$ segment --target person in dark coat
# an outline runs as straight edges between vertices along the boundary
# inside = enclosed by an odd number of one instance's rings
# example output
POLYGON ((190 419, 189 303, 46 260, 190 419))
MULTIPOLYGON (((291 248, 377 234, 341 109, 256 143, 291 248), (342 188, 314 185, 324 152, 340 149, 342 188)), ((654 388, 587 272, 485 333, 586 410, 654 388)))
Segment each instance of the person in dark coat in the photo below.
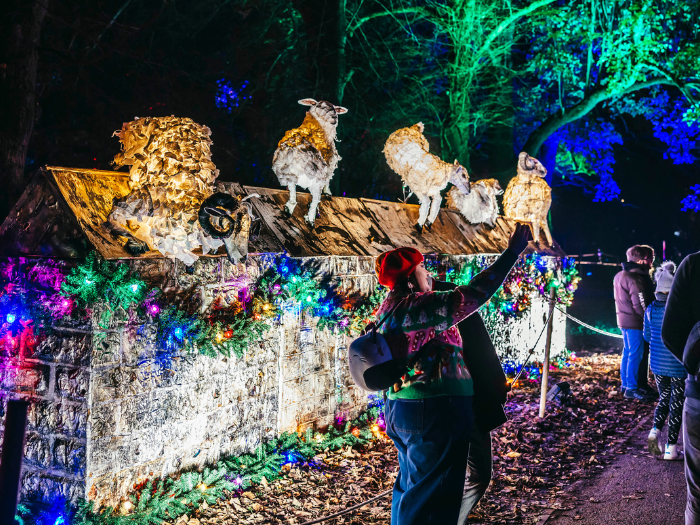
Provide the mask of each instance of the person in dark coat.
POLYGON ((682 417, 683 421, 683 439, 685 462, 685 472, 687 487, 687 501, 685 513, 685 525, 700 525, 700 383, 698 379, 698 366, 700 359, 700 252, 687 256, 678 267, 669 295, 663 320, 661 334, 663 342, 675 357, 680 360, 689 373, 685 383, 685 400, 682 417))
MULTIPOLYGON (((485 325, 480 315, 477 313, 466 318, 457 325, 463 341, 463 354, 465 363, 473 379, 474 393, 472 404, 474 419, 474 425, 470 440, 467 474, 465 489, 461 504, 458 525, 465 525, 471 511, 485 493, 492 478, 492 450, 491 431, 497 428, 507 421, 503 407, 510 389, 500 361, 485 325)), ((457 285, 448 282, 434 281, 433 288, 436 292, 454 289, 457 285)))
POLYGON ((654 391, 648 386, 647 371, 648 347, 645 343, 643 336, 643 321, 646 308, 654 299, 654 285, 649 273, 654 259, 653 248, 643 245, 635 245, 627 250, 627 262, 622 263, 623 270, 614 276, 614 294, 618 326, 622 330, 624 344, 620 372, 622 389, 626 398, 644 399, 654 391))

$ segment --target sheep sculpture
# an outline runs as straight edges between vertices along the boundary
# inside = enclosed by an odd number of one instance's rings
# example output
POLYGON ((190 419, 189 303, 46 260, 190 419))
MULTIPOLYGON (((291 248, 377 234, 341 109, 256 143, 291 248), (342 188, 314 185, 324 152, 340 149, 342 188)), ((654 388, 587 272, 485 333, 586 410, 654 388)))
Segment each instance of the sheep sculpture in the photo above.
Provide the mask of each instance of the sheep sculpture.
POLYGON ((189 119, 171 116, 139 118, 124 124, 121 130, 114 133, 120 140, 123 150, 112 162, 117 166, 130 166, 129 177, 130 194, 114 203, 105 226, 112 234, 127 238, 125 249, 134 256, 150 250, 157 250, 167 257, 176 258, 191 266, 198 257, 194 250, 200 248, 204 254, 216 251, 224 242, 210 237, 202 229, 197 219, 201 204, 213 193, 215 180, 219 173, 211 159, 210 146, 210 129, 189 119))
POLYGON ((305 221, 313 227, 322 192, 330 195, 329 183, 340 159, 335 146, 338 115, 346 113, 348 109, 323 101, 317 101, 313 99, 303 99, 298 103, 310 107, 301 126, 286 132, 274 154, 272 168, 281 184, 289 188, 289 198, 285 208, 291 216, 296 206, 296 186, 308 189, 313 197, 305 221))
POLYGON ((425 226, 428 230, 438 215, 442 200, 441 191, 447 186, 448 182, 454 184, 463 194, 470 194, 469 176, 465 168, 459 165, 456 159, 453 165, 443 161, 436 156, 429 153, 429 144, 423 134, 424 126, 420 122, 410 127, 399 129, 390 135, 383 150, 388 164, 396 173, 400 175, 404 184, 410 188, 411 192, 417 196, 420 203, 419 216, 416 227, 420 233, 425 226))
POLYGON ((532 228, 534 241, 538 244, 540 229, 542 229, 549 245, 553 245, 552 237, 548 227, 547 216, 552 202, 551 189, 544 179, 547 173, 546 168, 536 159, 530 156, 525 152, 520 152, 517 167, 517 175, 509 183, 505 192, 503 202, 505 216, 516 220, 530 223, 532 228))
POLYGON ((499 211, 496 196, 503 193, 502 189, 499 183, 496 179, 483 179, 470 183, 471 192, 465 196, 457 187, 453 187, 447 194, 447 203, 449 207, 458 209, 464 218, 472 224, 479 224, 484 223, 491 227, 495 226, 499 211))

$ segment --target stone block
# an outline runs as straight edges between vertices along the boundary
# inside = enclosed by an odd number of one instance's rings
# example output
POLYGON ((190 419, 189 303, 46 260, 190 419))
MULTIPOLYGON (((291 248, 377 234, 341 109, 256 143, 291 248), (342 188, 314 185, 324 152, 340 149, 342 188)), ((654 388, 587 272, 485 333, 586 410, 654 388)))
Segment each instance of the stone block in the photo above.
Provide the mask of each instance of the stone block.
POLYGON ((321 361, 319 356, 317 352, 313 350, 308 351, 304 351, 299 358, 299 375, 306 376, 314 373, 321 370, 321 361))
POLYGON ((70 363, 76 365, 86 365, 89 363, 92 350, 93 338, 91 334, 82 334, 73 332, 65 331, 58 329, 39 339, 38 344, 34 346, 30 345, 25 345, 25 357, 60 363, 70 363))
POLYGON ((21 498, 26 500, 35 501, 52 504, 61 499, 77 504, 78 500, 85 496, 85 484, 83 480, 77 480, 58 476, 50 475, 44 472, 31 470, 26 470, 23 474, 21 485, 21 498))
POLYGON ((75 476, 84 477, 86 466, 86 458, 85 443, 78 441, 69 439, 57 438, 54 443, 52 462, 52 468, 75 476))
POLYGON ((100 405, 93 405, 90 411, 89 421, 92 439, 99 439, 108 437, 117 433, 117 424, 120 420, 121 412, 121 403, 108 402, 100 405))
POLYGON ((51 444, 48 436, 43 436, 35 432, 28 432, 26 438, 24 456, 24 464, 27 466, 34 466, 38 468, 46 469, 51 466, 51 444))
POLYGON ((375 265, 376 257, 372 256, 364 256, 358 257, 357 266, 357 275, 375 275, 375 265))
POLYGON ((4 358, 0 362, 0 387, 4 390, 43 396, 47 395, 50 381, 51 370, 49 366, 37 363, 29 363, 12 359, 4 358))
POLYGON ((89 387, 89 373, 87 369, 72 367, 58 366, 56 369, 55 394, 58 397, 63 397, 78 400, 84 400, 87 394, 89 387))
POLYGON ((90 362, 93 367, 96 366, 118 363, 121 359, 120 347, 121 333, 112 331, 95 334, 91 338, 93 343, 92 350, 92 357, 90 362))
POLYGON ((283 357, 281 364, 281 371, 283 380, 288 380, 297 378, 300 374, 300 355, 290 355, 292 356, 283 357))
POLYGON ((188 267, 183 264, 180 260, 176 261, 176 268, 175 273, 177 284, 180 288, 188 290, 206 284, 212 284, 221 282, 222 276, 221 262, 224 258, 217 258, 201 257, 192 266, 188 267))

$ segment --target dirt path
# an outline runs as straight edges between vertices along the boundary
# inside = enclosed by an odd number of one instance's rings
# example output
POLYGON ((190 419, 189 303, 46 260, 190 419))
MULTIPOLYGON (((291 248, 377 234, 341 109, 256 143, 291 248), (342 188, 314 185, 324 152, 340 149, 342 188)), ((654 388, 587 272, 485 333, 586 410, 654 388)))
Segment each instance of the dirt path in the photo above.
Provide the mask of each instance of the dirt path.
MULTIPOLYGON (((573 491, 570 497, 561 499, 568 510, 555 510, 542 525, 597 525, 610 523, 636 525, 683 525, 684 521, 683 515, 686 501, 683 461, 663 461, 650 456, 646 450, 646 438, 649 430, 645 427, 636 433, 616 459, 602 474, 584 483, 573 491)), ((665 431, 663 438, 660 442, 665 442, 665 431)))

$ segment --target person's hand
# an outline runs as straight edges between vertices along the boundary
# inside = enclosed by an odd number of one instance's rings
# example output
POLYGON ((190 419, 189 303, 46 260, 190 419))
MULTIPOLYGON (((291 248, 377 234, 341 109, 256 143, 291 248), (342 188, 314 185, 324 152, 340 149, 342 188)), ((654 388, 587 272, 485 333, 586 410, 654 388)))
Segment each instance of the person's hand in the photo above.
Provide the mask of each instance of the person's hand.
POLYGON ((509 249, 519 255, 527 248, 528 244, 532 239, 531 229, 528 224, 517 223, 515 229, 509 238, 508 249, 509 249))

